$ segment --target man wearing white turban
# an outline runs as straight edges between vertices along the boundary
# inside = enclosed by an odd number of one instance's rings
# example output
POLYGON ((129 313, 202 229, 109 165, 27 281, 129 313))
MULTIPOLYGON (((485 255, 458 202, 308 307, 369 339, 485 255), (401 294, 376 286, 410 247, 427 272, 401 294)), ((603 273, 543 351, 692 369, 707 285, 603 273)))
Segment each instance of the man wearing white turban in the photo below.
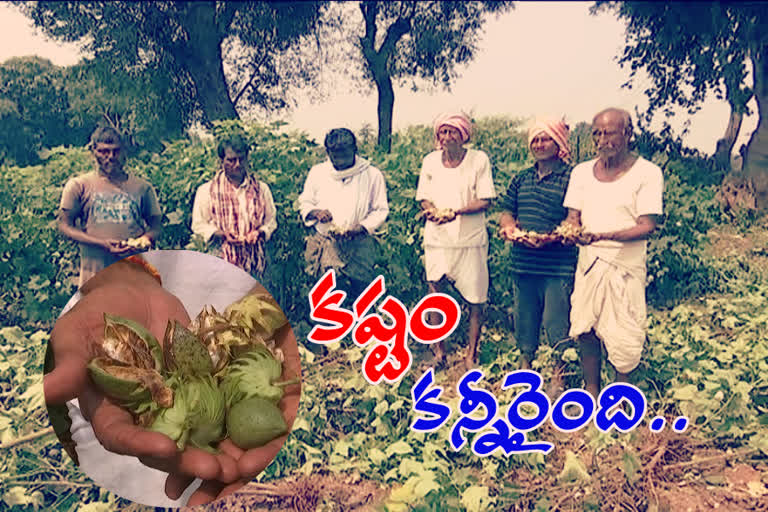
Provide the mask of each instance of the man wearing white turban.
MULTIPOLYGON (((465 366, 470 369, 475 361, 482 322, 482 310, 487 298, 489 279, 487 262, 488 250, 488 238, 484 213, 495 196, 490 161, 484 152, 463 147, 471 138, 471 122, 465 114, 449 114, 438 117, 434 124, 434 133, 438 148, 424 158, 417 188, 416 198, 420 203, 427 220, 424 232, 426 278, 431 293, 439 292, 446 281, 450 282, 469 305, 468 348, 465 358, 465 366)), ((443 349, 438 344, 433 347, 437 361, 442 361, 443 349)), ((436 323, 435 315, 430 313, 429 323, 436 323)))

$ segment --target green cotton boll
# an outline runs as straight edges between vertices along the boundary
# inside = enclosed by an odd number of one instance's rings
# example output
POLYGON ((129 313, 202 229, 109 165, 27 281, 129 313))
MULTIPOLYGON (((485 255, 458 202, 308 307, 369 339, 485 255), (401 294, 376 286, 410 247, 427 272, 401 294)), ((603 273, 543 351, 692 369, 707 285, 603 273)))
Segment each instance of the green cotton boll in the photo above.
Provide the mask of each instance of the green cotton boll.
POLYGON ((224 438, 224 431, 226 415, 224 396, 217 386, 213 377, 209 375, 200 377, 182 378, 177 375, 171 378, 174 395, 174 403, 172 407, 161 411, 150 428, 151 430, 162 433, 174 440, 180 450, 189 444, 209 452, 215 452, 211 445, 224 438))
POLYGON ((266 347, 258 346, 241 355, 230 364, 222 378, 221 387, 224 393, 227 406, 229 409, 235 404, 247 398, 258 397, 275 402, 279 401, 283 395, 283 388, 273 384, 282 376, 282 363, 274 358, 266 347))
POLYGON ((227 428, 230 439, 239 447, 246 450, 262 446, 287 432, 288 427, 279 408, 271 401, 256 397, 251 397, 235 404, 228 413, 227 420, 227 428))
POLYGON ((226 308, 225 314, 233 324, 246 329, 249 332, 256 332, 268 339, 272 337, 276 330, 288 323, 287 317, 274 299, 268 294, 249 294, 226 308))
POLYGON ((181 392, 179 392, 177 386, 173 407, 162 409, 149 428, 149 430, 161 433, 167 436, 177 443, 177 449, 181 450, 185 447, 189 433, 189 429, 186 420, 188 414, 187 407, 187 400, 184 399, 181 392))

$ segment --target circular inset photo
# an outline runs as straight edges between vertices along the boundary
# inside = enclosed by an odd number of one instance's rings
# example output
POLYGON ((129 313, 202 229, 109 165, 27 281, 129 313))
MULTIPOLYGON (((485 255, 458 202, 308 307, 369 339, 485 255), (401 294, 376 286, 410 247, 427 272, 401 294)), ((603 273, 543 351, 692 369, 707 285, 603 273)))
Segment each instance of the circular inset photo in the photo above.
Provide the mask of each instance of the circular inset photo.
POLYGON ((274 459, 285 441, 298 411, 301 387, 301 371, 297 342, 285 314, 265 288, 241 269, 217 257, 191 251, 153 251, 123 259, 96 274, 72 297, 52 330, 48 349, 53 361, 43 378, 46 403, 57 435, 81 469, 99 485, 128 500, 151 506, 176 507, 200 503, 230 492, 256 476, 274 459))

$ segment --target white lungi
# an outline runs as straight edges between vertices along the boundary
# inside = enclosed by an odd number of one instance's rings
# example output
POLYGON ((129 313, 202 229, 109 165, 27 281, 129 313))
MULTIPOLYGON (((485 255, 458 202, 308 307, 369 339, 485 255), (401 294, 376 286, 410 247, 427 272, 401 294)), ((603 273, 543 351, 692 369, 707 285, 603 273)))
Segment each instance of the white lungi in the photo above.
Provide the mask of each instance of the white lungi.
POLYGON ((487 302, 489 282, 489 275, 487 262, 488 252, 488 245, 484 246, 461 248, 425 247, 425 259, 426 277, 428 281, 438 282, 443 276, 448 278, 467 302, 474 304, 481 304, 487 302))

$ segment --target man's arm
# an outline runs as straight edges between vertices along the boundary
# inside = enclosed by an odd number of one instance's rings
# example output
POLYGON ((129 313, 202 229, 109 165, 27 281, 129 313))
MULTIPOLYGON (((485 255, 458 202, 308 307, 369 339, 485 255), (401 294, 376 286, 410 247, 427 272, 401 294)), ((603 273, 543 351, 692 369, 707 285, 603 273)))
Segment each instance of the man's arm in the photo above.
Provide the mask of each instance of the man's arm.
POLYGON ((265 208, 264 223, 259 229, 263 231, 265 240, 269 240, 274 232, 277 228, 276 211, 272 194, 270 189, 266 184, 262 184, 260 188, 263 193, 264 201, 265 199, 265 208))
POLYGON ((481 168, 478 171, 476 177, 476 192, 477 198, 470 200, 468 204, 460 208, 455 211, 456 215, 466 215, 480 213, 484 211, 490 207, 492 201, 496 196, 492 176, 490 161, 485 153, 480 153, 483 159, 481 168))
POLYGON ((387 198, 386 184, 382 174, 380 172, 373 181, 370 202, 370 209, 366 217, 360 221, 360 225, 370 234, 376 231, 385 221, 389 213, 389 208, 387 198))
POLYGON ((435 205, 429 200, 424 199, 420 201, 420 206, 422 210, 426 210, 430 209, 435 208, 435 205))
POLYGON ((154 215, 149 218, 148 223, 148 228, 142 236, 149 238, 150 241, 153 245, 159 237, 162 226, 162 215, 154 215))
POLYGON ((60 209, 58 215, 57 227, 63 235, 77 242, 92 245, 106 250, 111 251, 114 241, 93 236, 88 234, 82 230, 75 226, 75 215, 73 211, 68 209, 60 209))
POLYGON ((224 235, 213 222, 210 205, 210 184, 207 183, 200 186, 197 190, 193 204, 191 228, 194 233, 202 237, 206 242, 210 242, 212 238, 221 239, 224 235))
POLYGON ((465 206, 456 210, 455 211, 456 215, 464 215, 477 213, 485 211, 489 207, 491 203, 491 199, 474 199, 465 206))
POLYGON ((563 223, 571 224, 577 228, 581 227, 581 211, 572 208, 568 208, 568 214, 563 223))
POLYGON ((596 234, 596 241, 605 240, 624 242, 647 239, 657 226, 657 220, 655 215, 642 215, 637 218, 636 225, 627 229, 604 233, 596 234))
POLYGON ((320 208, 317 199, 318 187, 316 183, 316 175, 317 171, 313 172, 315 168, 314 166, 310 171, 306 179, 302 193, 298 196, 300 215, 306 227, 314 226, 318 222, 331 222, 332 216, 328 210, 320 208))
POLYGON ((500 229, 505 229, 509 228, 513 230, 518 229, 518 225, 517 220, 511 213, 507 211, 503 211, 500 217, 499 222, 500 229))
POLYGON ((143 233, 142 237, 149 242, 150 245, 153 245, 159 237, 162 226, 162 210, 160 206, 156 191, 151 185, 148 184, 142 199, 142 215, 148 229, 143 233))

